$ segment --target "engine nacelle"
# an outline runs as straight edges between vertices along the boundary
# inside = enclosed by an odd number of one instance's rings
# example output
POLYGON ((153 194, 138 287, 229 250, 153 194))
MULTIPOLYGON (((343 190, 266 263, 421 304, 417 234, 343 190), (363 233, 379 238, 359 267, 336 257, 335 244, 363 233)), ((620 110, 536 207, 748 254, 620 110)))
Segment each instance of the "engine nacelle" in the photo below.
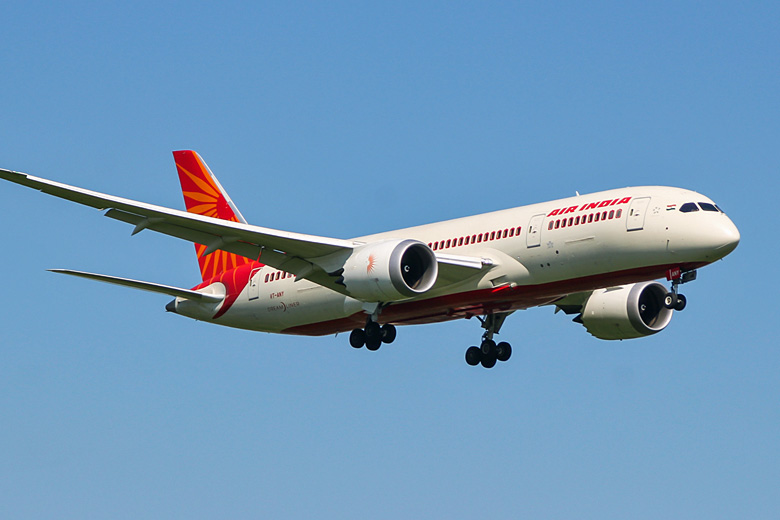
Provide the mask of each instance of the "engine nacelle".
POLYGON ((654 334, 664 329, 671 320, 673 311, 664 306, 664 298, 668 291, 664 286, 657 282, 645 282, 594 291, 585 304, 581 319, 588 332, 599 339, 612 340, 632 339, 654 334))
POLYGON ((352 297, 367 302, 388 302, 404 300, 426 292, 433 287, 437 279, 438 271, 438 263, 432 250, 425 244, 415 240, 392 240, 367 244, 356 249, 344 264, 341 279, 352 297))

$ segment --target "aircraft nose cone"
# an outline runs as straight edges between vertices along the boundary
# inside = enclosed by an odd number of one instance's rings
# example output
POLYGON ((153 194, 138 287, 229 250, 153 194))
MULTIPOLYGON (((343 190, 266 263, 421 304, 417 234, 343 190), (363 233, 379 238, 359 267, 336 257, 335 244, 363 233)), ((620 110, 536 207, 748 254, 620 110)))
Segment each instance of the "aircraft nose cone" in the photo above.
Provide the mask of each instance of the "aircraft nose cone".
POLYGON ((711 237, 713 248, 718 258, 722 258, 734 251, 739 243, 741 236, 739 230, 731 220, 725 217, 725 221, 721 223, 711 230, 711 237))
POLYGON ((722 228, 724 244, 719 248, 728 250, 726 254, 727 254, 734 250, 740 242, 741 236, 739 231, 735 224, 729 219, 727 221, 727 225, 722 228))

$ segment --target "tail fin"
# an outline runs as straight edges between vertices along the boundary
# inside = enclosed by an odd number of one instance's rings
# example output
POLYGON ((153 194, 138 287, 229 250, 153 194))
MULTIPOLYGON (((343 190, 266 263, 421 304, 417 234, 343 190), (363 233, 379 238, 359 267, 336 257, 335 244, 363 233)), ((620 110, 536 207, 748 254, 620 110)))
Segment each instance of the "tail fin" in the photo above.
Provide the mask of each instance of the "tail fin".
MULTIPOLYGON (((208 167, 198 154, 193 151, 174 151, 173 154, 177 168, 187 211, 192 213, 234 222, 246 223, 246 221, 208 167)), ((203 281, 207 281, 224 272, 253 261, 245 257, 219 250, 209 254, 204 255, 208 245, 195 244, 196 251, 203 281)))

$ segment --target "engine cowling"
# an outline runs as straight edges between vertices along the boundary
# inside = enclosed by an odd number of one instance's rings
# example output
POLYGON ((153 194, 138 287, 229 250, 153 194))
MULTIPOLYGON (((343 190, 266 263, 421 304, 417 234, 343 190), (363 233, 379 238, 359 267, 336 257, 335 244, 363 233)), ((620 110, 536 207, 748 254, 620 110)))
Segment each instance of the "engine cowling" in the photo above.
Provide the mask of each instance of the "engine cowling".
POLYGON ((664 329, 672 319, 673 311, 665 307, 663 302, 668 290, 658 282, 644 282, 594 291, 585 304, 581 317, 582 322, 590 334, 600 339, 611 340, 633 339, 654 334, 664 329))
POLYGON ((388 302, 404 300, 426 292, 432 288, 438 276, 438 265, 434 252, 425 244, 415 240, 392 240, 367 244, 356 249, 344 264, 341 281, 353 297, 366 302, 388 302))

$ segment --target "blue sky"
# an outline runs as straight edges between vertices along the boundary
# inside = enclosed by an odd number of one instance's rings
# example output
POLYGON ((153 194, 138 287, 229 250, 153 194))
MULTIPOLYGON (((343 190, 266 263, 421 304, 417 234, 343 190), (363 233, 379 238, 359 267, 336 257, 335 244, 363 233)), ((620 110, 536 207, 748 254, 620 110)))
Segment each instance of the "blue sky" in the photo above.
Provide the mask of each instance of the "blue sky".
POLYGON ((131 238, 129 227, 85 208, 6 183, 0 186, 0 268, 5 275, 0 317, 0 514, 5 518, 474 518, 775 518, 780 507, 780 357, 776 340, 777 177, 780 172, 780 8, 776 2, 407 3, 259 3, 135 2, 120 5, 10 1, 0 6, 4 34, 0 48, 0 166, 178 209, 183 203, 170 151, 198 149, 250 223, 343 238, 616 187, 657 183, 695 189, 715 199, 741 229, 742 243, 732 256, 699 272, 699 280, 685 288, 689 305, 662 334, 636 341, 600 342, 566 317, 541 308, 515 313, 499 336, 515 346, 512 360, 489 371, 466 366, 462 353, 481 336, 476 320, 401 329, 397 342, 374 353, 350 349, 346 337, 298 338, 230 330, 164 313, 165 297, 49 274, 45 268, 75 268, 189 287, 199 280, 193 249, 188 243, 146 232, 131 238))

